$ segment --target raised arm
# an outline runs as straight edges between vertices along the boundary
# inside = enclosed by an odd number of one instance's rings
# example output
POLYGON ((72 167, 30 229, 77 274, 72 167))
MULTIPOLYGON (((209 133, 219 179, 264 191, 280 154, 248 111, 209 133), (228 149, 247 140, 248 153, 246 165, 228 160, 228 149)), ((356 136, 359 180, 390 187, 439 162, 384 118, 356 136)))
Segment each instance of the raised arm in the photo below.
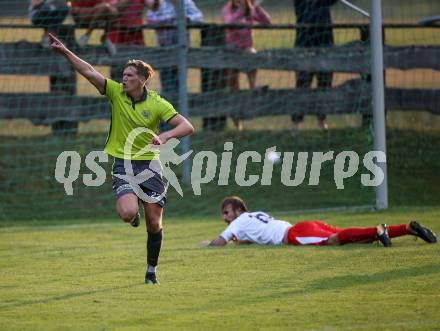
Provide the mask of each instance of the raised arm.
POLYGON ((51 48, 65 57, 70 63, 76 71, 87 79, 90 83, 96 87, 101 94, 105 94, 105 77, 100 73, 92 66, 88 63, 80 58, 71 51, 58 39, 53 35, 49 33, 51 40, 51 48))
POLYGON ((260 5, 258 5, 253 7, 253 11, 252 9, 251 12, 253 20, 262 24, 271 25, 272 23, 272 19, 268 12, 263 9, 260 5))

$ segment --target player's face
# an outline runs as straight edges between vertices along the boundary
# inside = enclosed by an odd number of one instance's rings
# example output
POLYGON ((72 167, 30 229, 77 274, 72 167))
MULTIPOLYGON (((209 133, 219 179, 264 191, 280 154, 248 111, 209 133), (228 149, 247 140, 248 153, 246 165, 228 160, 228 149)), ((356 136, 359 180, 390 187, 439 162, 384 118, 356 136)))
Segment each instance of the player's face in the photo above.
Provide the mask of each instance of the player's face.
POLYGON ((230 224, 233 220, 239 216, 237 211, 233 209, 232 205, 228 205, 222 209, 222 216, 224 220, 227 224, 230 224))
POLYGON ((130 93, 138 90, 143 88, 145 81, 142 77, 137 74, 137 71, 135 67, 131 66, 128 67, 123 70, 123 78, 122 82, 123 86, 123 90, 127 93, 130 93))

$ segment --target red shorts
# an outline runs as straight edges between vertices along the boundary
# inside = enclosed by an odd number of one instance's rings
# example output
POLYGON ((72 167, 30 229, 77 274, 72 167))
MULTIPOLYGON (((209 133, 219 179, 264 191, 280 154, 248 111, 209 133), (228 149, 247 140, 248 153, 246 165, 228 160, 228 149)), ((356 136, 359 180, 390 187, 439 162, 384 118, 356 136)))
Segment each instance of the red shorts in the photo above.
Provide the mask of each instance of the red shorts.
POLYGON ((339 233, 342 229, 331 226, 321 221, 303 221, 298 223, 297 223, 288 230, 287 238, 288 244, 293 245, 327 245, 327 240, 331 235, 339 233))

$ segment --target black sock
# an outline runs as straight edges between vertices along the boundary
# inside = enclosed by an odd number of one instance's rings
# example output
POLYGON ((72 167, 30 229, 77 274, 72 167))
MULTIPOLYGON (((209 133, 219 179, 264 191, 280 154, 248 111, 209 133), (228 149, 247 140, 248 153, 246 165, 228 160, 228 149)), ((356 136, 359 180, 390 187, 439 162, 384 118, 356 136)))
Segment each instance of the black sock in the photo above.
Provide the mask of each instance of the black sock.
POLYGON ((147 247, 147 264, 150 266, 156 267, 158 263, 159 256, 161 248, 162 238, 162 228, 159 232, 155 233, 148 232, 147 247))

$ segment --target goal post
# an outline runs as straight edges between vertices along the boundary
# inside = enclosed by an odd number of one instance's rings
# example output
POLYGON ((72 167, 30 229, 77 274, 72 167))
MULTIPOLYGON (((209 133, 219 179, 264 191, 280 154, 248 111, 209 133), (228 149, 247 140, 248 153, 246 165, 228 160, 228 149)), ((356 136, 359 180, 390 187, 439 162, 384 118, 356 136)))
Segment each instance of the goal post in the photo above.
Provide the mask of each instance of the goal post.
MULTIPOLYGON (((382 151, 386 156, 386 133, 385 114, 384 77, 383 54, 382 27, 382 12, 381 8, 382 0, 370 0, 371 13, 370 18, 371 51, 372 81, 373 120, 374 128, 374 147, 376 151, 382 151)), ((388 208, 388 188, 387 163, 386 162, 378 162, 378 165, 384 174, 384 178, 382 183, 375 189, 376 197, 375 207, 379 210, 388 208)))

